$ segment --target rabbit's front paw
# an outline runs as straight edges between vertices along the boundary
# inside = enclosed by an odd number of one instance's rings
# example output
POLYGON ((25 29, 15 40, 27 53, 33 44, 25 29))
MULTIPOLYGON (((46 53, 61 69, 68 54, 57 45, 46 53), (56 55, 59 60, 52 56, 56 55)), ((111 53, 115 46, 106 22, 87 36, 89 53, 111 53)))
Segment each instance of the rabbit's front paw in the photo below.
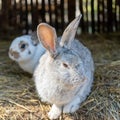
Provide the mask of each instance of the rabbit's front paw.
POLYGON ((61 108, 60 108, 55 105, 53 105, 49 113, 48 112, 49 119, 54 120, 52 119, 56 119, 60 116, 61 112, 61 108))
POLYGON ((47 101, 45 99, 41 98, 40 101, 43 102, 47 103, 47 101))
POLYGON ((68 104, 64 106, 63 111, 65 113, 72 113, 76 111, 80 106, 80 98, 79 97, 73 100, 73 101, 68 104))

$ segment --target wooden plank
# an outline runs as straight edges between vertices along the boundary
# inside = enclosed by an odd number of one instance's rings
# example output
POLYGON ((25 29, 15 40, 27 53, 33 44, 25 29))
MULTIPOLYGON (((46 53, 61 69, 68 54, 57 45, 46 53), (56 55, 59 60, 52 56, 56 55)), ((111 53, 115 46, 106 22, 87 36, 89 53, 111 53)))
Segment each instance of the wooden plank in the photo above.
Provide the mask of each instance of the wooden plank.
POLYGON ((43 22, 47 21, 45 19, 45 0, 42 0, 42 7, 41 14, 42 22, 43 22))
POLYGON ((23 16, 22 15, 22 1, 21 0, 19 1, 20 7, 20 23, 22 23, 23 16))
POLYGON ((36 0, 36 7, 38 10, 38 0, 36 0))
POLYGON ((102 32, 105 32, 105 5, 104 0, 102 0, 102 18, 103 16, 102 23, 102 32))
POLYGON ((91 23, 93 23, 91 25, 92 29, 92 33, 95 33, 95 25, 94 12, 94 0, 91 0, 91 21, 92 19, 91 23))
POLYGON ((112 22, 113 20, 112 7, 112 0, 107 0, 107 28, 108 32, 112 32, 113 30, 112 26, 113 26, 112 22))
POLYGON ((97 32, 100 32, 100 0, 98 0, 97 7, 97 32))
POLYGON ((66 1, 62 0, 61 1, 60 5, 61 3, 61 8, 60 6, 61 10, 61 28, 63 32, 65 26, 64 17, 64 2, 66 1))
POLYGON ((52 24, 52 17, 51 4, 51 0, 48 0, 48 4, 49 14, 49 21, 50 19, 49 24, 53 25, 52 24))
POLYGON ((75 6, 75 0, 68 0, 68 21, 71 22, 75 17, 75 8, 76 4, 75 6))
POLYGON ((87 22, 89 22, 88 19, 88 0, 86 0, 86 5, 85 3, 86 11, 86 20, 85 24, 86 32, 88 32, 89 23, 87 22))
POLYGON ((79 4, 81 15, 82 13, 81 24, 82 32, 85 32, 85 29, 84 18, 83 5, 83 0, 79 0, 79 4))
POLYGON ((25 0, 25 23, 26 33, 28 34, 29 27, 28 24, 28 7, 27 0, 25 0))
POLYGON ((113 12, 114 17, 112 18, 114 18, 114 22, 116 31, 118 30, 117 21, 117 13, 116 15, 117 11, 117 7, 116 9, 117 5, 117 0, 115 0, 115 4, 114 13, 113 12))
POLYGON ((14 0, 14 25, 16 28, 17 24, 17 16, 16 9, 17 11, 16 6, 16 0, 14 0))
POLYGON ((98 13, 97 20, 98 20, 97 23, 97 31, 100 32, 100 0, 98 0, 97 11, 98 11, 97 15, 98 13))
MULTIPOLYGON (((9 18, 9 13, 10 3, 9 5, 10 1, 11 0, 3 0, 1 1, 1 5, 2 7, 0 17, 3 19, 0 19, 1 27, 2 29, 7 30, 9 26, 9 21, 8 16, 9 18)), ((10 18, 10 20, 11 20, 11 19, 10 18)), ((15 20, 14 21, 15 23, 15 20)))
POLYGON ((119 5, 120 7, 120 0, 116 0, 116 5, 119 5))
POLYGON ((119 16, 118 27, 118 31, 120 31, 120 0, 119 2, 119 16))
POLYGON ((32 27, 31 25, 32 30, 34 30, 34 26, 33 28, 34 24, 33 17, 34 17, 33 8, 34 10, 33 5, 33 0, 31 0, 30 7, 31 5, 31 11, 30 9, 32 20, 32 27))
MULTIPOLYGON (((36 2, 33 8, 35 9, 33 9, 34 11, 33 15, 34 14, 33 20, 34 18, 34 28, 36 31, 37 26, 39 23, 39 16, 40 12, 39 14, 38 4, 38 0, 36 0, 36 2)), ((35 0, 33 0, 33 1, 34 1, 35 0)))
POLYGON ((54 4, 55 10, 54 8, 55 18, 55 27, 58 32, 58 20, 59 19, 58 12, 58 8, 59 10, 58 6, 59 7, 57 3, 57 0, 54 0, 54 4))

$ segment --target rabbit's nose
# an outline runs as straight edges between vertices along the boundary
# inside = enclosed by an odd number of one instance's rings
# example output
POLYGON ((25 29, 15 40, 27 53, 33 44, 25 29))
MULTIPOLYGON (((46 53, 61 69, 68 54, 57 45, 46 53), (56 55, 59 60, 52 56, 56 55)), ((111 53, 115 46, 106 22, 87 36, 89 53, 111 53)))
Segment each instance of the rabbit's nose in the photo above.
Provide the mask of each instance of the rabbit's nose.
POLYGON ((11 48, 9 51, 9 54, 15 58, 16 59, 18 59, 20 56, 19 52, 15 51, 14 52, 11 48))

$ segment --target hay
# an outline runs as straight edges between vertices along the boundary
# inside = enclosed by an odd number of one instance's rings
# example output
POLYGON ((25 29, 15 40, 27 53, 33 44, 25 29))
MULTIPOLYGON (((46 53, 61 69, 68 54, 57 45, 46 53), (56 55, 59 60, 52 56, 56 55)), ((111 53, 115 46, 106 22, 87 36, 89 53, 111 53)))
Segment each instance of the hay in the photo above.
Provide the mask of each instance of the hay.
MULTIPOLYGON (((103 36, 104 40, 97 36, 89 38, 91 37, 88 36, 88 38, 93 40, 86 41, 87 37, 82 36, 84 44, 86 44, 91 50, 94 56, 93 55, 95 62, 96 68, 95 75, 95 79, 93 84, 92 91, 86 100, 81 104, 80 108, 76 113, 72 114, 65 114, 58 119, 71 120, 109 120, 119 120, 120 118, 120 53, 120 46, 119 41, 115 39, 114 41, 107 39, 103 36)), ((17 64, 16 64, 9 59, 7 54, 7 50, 10 43, 11 42, 0 42, 0 97, 0 120, 48 120, 47 115, 47 113, 50 109, 50 105, 41 102, 36 92, 34 82, 31 76, 20 69, 17 64)))

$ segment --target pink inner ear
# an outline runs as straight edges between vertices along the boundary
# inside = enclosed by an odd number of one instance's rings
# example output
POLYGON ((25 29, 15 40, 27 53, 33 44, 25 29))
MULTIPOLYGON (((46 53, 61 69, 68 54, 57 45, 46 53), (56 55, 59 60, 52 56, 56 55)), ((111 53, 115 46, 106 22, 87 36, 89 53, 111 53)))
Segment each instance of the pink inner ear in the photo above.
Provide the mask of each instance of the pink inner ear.
POLYGON ((55 51, 55 31, 52 29, 53 28, 47 25, 40 25, 38 29, 38 33, 39 37, 40 38, 42 43, 43 43, 44 47, 49 50, 50 49, 53 51, 55 51))

